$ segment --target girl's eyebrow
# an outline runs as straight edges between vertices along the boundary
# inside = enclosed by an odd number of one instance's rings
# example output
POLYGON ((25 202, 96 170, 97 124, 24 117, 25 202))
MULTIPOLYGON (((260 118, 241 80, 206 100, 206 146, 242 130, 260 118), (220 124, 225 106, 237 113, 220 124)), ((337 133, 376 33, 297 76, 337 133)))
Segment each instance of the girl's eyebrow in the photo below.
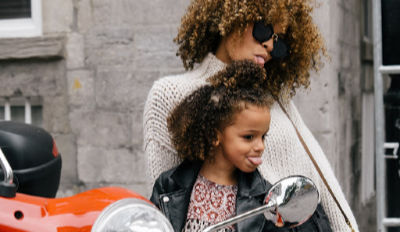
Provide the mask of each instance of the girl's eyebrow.
POLYGON ((261 130, 251 129, 249 130, 245 130, 244 133, 254 133, 263 132, 261 130))

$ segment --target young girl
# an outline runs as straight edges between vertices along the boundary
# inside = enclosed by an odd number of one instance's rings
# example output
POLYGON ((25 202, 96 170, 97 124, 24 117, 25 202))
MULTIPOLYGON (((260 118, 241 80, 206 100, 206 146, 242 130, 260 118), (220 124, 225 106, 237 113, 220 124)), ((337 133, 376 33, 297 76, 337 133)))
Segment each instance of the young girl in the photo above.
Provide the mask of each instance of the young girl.
MULTIPOLYGON (((264 150, 264 138, 268 132, 271 118, 269 108, 274 101, 264 88, 266 79, 265 71, 251 61, 233 62, 224 72, 221 72, 209 79, 210 85, 203 86, 184 99, 172 112, 168 119, 168 127, 172 137, 172 142, 183 161, 179 166, 161 174, 154 185, 151 201, 160 208, 170 221, 176 231, 202 231, 208 226, 227 219, 233 216, 262 205, 266 193, 272 185, 263 179, 256 168, 262 163, 261 156, 264 150)), ((263 215, 259 215, 229 228, 224 231, 286 231, 275 227, 264 219, 263 215)), ((322 208, 318 207, 317 211, 309 222, 302 226, 298 231, 331 231, 329 222, 322 208)))

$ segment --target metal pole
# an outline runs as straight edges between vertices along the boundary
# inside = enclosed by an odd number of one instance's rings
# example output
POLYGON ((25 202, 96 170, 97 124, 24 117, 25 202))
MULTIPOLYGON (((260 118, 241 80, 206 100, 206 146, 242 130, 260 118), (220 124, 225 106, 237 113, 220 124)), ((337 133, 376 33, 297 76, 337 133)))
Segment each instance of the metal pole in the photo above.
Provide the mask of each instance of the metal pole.
POLYGON ((382 76, 379 69, 382 64, 382 34, 381 30, 382 26, 381 24, 382 20, 381 15, 381 0, 373 0, 373 30, 374 52, 374 92, 375 114, 375 146, 376 168, 376 198, 377 204, 376 208, 377 212, 377 232, 386 232, 386 228, 383 223, 383 219, 385 216, 385 175, 384 152, 383 148, 384 144, 384 117, 383 94, 382 76))
POLYGON ((30 124, 32 123, 32 116, 31 107, 30 98, 28 97, 26 98, 25 99, 25 123, 30 124))
POLYGON ((4 115, 5 113, 4 117, 5 121, 10 121, 11 119, 11 107, 10 102, 8 98, 6 98, 5 100, 4 111, 4 115))
POLYGON ((379 70, 381 73, 382 74, 399 74, 400 72, 400 65, 387 65, 385 66, 381 66, 379 69, 379 70))

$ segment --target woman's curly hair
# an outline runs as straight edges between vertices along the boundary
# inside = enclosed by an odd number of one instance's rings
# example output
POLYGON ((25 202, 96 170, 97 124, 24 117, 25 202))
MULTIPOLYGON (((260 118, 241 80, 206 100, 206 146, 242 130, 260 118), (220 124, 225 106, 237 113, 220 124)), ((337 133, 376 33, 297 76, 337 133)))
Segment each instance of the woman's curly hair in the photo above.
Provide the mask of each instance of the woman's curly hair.
POLYGON ((183 159, 196 160, 204 160, 213 156, 213 144, 217 139, 217 130, 222 131, 228 124, 232 122, 234 114, 240 112, 250 104, 261 107, 269 107, 273 102, 273 98, 263 86, 265 86, 266 76, 265 70, 254 63, 250 61, 234 61, 224 70, 213 76, 208 80, 210 84, 202 87, 198 89, 184 99, 180 104, 176 106, 167 119, 168 126, 171 136, 172 143, 176 149, 179 157, 183 159))
POLYGON ((265 67, 268 72, 268 88, 273 96, 278 96, 285 90, 288 96, 292 96, 296 93, 296 88, 303 86, 308 88, 311 68, 318 71, 322 64, 322 55, 326 55, 326 49, 321 35, 312 18, 311 14, 315 4, 315 0, 194 0, 192 1, 181 21, 181 25, 179 29, 178 34, 174 40, 178 45, 177 55, 180 56, 186 69, 192 69, 195 63, 200 63, 209 52, 215 52, 220 42, 222 37, 227 36, 237 28, 241 34, 248 25, 257 21, 264 21, 264 23, 274 25, 278 23, 282 26, 285 35, 283 38, 290 47, 290 54, 282 60, 272 60, 266 63, 265 67))

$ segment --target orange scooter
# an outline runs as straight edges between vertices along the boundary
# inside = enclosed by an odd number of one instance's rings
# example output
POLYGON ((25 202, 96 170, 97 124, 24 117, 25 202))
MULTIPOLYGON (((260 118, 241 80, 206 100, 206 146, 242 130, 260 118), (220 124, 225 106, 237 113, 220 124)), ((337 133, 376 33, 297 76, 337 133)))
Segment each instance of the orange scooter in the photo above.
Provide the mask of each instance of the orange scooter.
MULTIPOLYGON (((144 197, 136 193, 120 187, 107 187, 95 189, 80 193, 70 197, 60 198, 54 198, 58 189, 61 170, 61 157, 52 136, 44 130, 30 125, 12 122, 0 122, 0 182, 0 207, 0 231, 20 232, 25 231, 54 232, 89 232, 101 213, 110 205, 108 212, 112 214, 121 213, 119 219, 134 220, 130 225, 131 231, 173 231, 171 226, 165 217, 144 197)), ((107 214, 100 220, 109 224, 107 214)))
MULTIPOLYGON (((52 136, 44 130, 30 125, 12 122, 0 122, 0 232, 25 232, 29 231, 50 232, 172 232, 173 228, 167 219, 152 203, 142 196, 129 190, 117 187, 108 187, 95 189, 80 193, 70 197, 60 198, 54 198, 58 189, 61 170, 61 157, 52 136)), ((300 176, 291 176, 276 183, 269 191, 266 197, 266 204, 262 206, 213 225, 205 229, 204 232, 216 231, 256 215, 263 213, 266 219, 271 221, 277 225, 292 227, 302 224, 312 215, 316 208, 319 200, 319 194, 315 185, 310 179, 300 176)))

